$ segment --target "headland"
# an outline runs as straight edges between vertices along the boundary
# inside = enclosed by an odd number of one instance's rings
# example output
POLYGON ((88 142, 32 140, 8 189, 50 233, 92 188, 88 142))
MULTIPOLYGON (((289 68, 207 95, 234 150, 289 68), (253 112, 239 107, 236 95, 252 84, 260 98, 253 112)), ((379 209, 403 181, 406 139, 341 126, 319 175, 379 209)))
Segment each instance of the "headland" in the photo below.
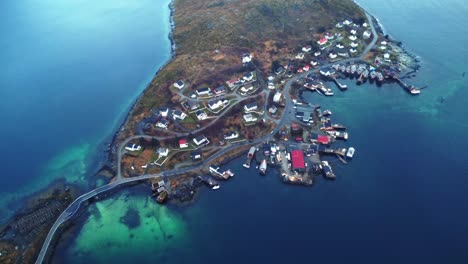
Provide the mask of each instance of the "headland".
POLYGON ((173 31, 170 37, 173 42, 173 59, 161 69, 135 104, 113 141, 106 169, 112 179, 110 183, 80 196, 62 212, 48 234, 37 261, 41 263, 45 258, 57 230, 75 214, 82 205, 95 197, 128 184, 145 182, 157 202, 178 201, 190 201, 197 189, 203 184, 215 190, 220 188, 220 182, 234 176, 227 167, 227 160, 246 154, 245 168, 253 170, 253 166, 263 175, 267 169, 278 169, 281 173, 281 181, 294 184, 312 185, 315 177, 323 176, 328 179, 335 179, 332 162, 350 163, 356 150, 352 147, 334 148, 333 143, 340 140, 346 141, 352 131, 346 131, 346 126, 332 121, 332 111, 301 101, 301 93, 306 90, 314 91, 321 96, 334 96, 334 90, 329 87, 333 81, 339 90, 345 91, 347 87, 339 82, 342 78, 353 78, 359 83, 369 82, 384 86, 386 82, 398 82, 412 95, 420 94, 420 89, 403 81, 418 69, 417 60, 403 50, 400 43, 391 39, 378 29, 375 19, 352 1, 297 1, 293 3, 275 0, 215 2, 210 1, 178 0, 171 5, 173 31))

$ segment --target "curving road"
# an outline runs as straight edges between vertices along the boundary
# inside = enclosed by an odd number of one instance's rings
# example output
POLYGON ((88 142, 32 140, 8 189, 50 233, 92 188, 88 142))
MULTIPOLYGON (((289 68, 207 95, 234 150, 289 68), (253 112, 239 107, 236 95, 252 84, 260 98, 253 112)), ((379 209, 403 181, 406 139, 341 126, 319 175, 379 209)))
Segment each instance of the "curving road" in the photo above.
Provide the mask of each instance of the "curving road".
MULTIPOLYGON (((44 242, 35 264, 42 263, 52 240, 59 227, 76 213, 80 207, 82 203, 102 193, 104 193, 121 185, 132 182, 140 181, 156 177, 169 177, 201 169, 214 160, 239 147, 252 144, 253 145, 269 140, 287 121, 285 117, 292 108, 290 94, 291 84, 301 78, 305 77, 309 73, 305 72, 294 76, 285 84, 284 95, 286 103, 281 120, 277 124, 272 134, 266 135, 249 142, 247 141, 233 144, 216 153, 200 164, 182 168, 176 169, 154 174, 147 174, 130 178, 123 178, 121 172, 121 162, 122 156, 125 152, 125 147, 131 140, 143 138, 148 139, 155 139, 162 140, 172 138, 171 136, 163 137, 157 137, 145 135, 139 135, 128 138, 122 142, 118 151, 117 164, 117 173, 115 181, 95 189, 76 198, 61 214, 56 220, 49 232, 44 242)), ((352 62, 358 60, 362 60, 364 57, 377 42, 378 36, 371 16, 366 12, 367 17, 373 34, 373 38, 371 42, 358 57, 339 61, 342 63, 352 62)), ((205 129, 213 124, 227 112, 234 104, 225 109, 222 114, 215 119, 206 126, 202 128, 192 131, 192 133, 197 133, 205 129)), ((189 134, 183 133, 178 133, 175 135, 186 136, 189 134)), ((326 67, 333 65, 332 63, 328 63, 321 66, 326 67)), ((250 96, 236 102, 239 103, 250 98, 250 96)))

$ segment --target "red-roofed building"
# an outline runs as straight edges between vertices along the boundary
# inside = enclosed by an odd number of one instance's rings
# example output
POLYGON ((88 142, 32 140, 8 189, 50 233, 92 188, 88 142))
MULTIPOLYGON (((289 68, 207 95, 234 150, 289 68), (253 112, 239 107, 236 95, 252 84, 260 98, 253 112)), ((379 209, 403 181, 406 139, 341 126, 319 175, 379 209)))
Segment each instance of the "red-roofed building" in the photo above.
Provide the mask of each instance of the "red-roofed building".
POLYGON ((328 145, 330 142, 329 137, 327 136, 322 135, 318 135, 317 140, 317 142, 321 144, 328 145))
POLYGON ((183 148, 187 148, 188 146, 187 140, 185 139, 180 139, 179 141, 179 145, 181 149, 183 148))
POLYGON ((327 38, 321 38, 317 43, 320 45, 324 45, 328 42, 327 38))
POLYGON ((303 172, 305 171, 305 167, 304 154, 302 150, 292 150, 291 152, 291 156, 292 170, 295 171, 299 172, 303 172))

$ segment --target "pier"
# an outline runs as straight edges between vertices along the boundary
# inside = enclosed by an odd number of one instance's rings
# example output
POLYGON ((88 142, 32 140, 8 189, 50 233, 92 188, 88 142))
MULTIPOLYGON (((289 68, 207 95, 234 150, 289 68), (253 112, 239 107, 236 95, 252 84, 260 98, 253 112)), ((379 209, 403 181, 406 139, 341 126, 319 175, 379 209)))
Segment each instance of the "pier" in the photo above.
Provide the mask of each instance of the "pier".
POLYGON ((348 87, 346 86, 348 85, 342 84, 337 80, 335 76, 331 76, 331 78, 340 90, 347 90, 348 87))
POLYGON ((427 86, 420 88, 418 88, 412 85, 406 83, 398 77, 394 76, 393 79, 402 87, 409 93, 413 95, 415 95, 420 94, 420 90, 427 87, 427 86))

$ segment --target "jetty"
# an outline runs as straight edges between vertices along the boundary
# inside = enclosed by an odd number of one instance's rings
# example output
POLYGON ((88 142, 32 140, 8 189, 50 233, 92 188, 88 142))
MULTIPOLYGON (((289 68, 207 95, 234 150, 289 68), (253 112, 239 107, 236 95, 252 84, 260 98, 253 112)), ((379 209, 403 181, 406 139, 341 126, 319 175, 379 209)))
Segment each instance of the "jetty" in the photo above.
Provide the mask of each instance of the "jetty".
POLYGON ((340 90, 346 90, 348 89, 347 85, 343 84, 342 84, 337 80, 335 76, 331 76, 331 78, 340 90))
MULTIPOLYGON (((412 85, 406 83, 398 77, 394 76, 393 79, 402 87, 409 93, 412 95, 416 95, 420 94, 420 90, 423 88, 418 88, 412 85)), ((425 88, 427 87, 422 87, 425 88)))

